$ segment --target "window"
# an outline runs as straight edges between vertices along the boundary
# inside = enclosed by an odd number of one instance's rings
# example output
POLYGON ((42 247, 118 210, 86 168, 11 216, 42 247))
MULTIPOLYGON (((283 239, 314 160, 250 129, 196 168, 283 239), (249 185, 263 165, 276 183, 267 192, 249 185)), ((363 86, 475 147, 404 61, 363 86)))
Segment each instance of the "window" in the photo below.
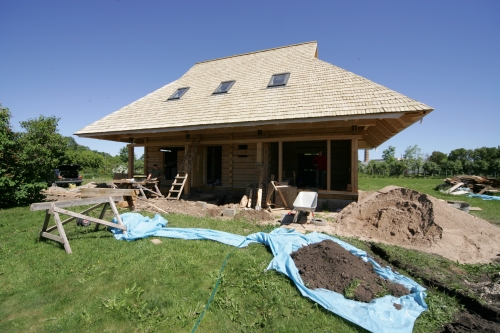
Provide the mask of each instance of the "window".
POLYGON ((227 93, 231 88, 235 82, 234 79, 233 81, 229 81, 221 82, 221 83, 218 87, 214 92, 213 94, 227 93))
POLYGON ((181 98, 189 89, 189 87, 183 87, 185 88, 181 88, 177 89, 175 93, 168 98, 168 100, 176 100, 181 98))
POLYGON ((290 75, 290 73, 284 73, 280 74, 277 74, 273 75, 268 85, 268 87, 283 86, 285 86, 286 85, 290 75))

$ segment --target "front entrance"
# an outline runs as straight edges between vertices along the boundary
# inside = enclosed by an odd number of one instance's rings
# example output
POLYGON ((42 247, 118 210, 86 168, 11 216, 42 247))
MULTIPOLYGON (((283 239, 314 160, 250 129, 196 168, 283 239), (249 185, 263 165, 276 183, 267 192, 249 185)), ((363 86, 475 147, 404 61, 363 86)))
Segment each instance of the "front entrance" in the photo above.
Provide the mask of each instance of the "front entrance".
POLYGON ((184 148, 162 148, 159 150, 163 152, 163 169, 162 171, 164 175, 164 179, 173 181, 177 174, 177 169, 178 165, 182 162, 178 157, 179 150, 180 151, 184 152, 184 148))
POLYGON ((207 146, 207 167, 206 172, 207 185, 218 186, 222 186, 222 146, 207 146))

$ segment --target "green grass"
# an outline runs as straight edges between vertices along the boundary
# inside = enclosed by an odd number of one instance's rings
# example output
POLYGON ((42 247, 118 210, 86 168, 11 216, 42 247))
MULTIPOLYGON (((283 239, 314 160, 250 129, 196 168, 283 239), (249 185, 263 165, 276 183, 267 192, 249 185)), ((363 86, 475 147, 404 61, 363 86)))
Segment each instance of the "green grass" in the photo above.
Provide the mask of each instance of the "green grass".
POLYGON ((469 198, 463 195, 456 195, 446 194, 434 189, 439 185, 444 183, 443 179, 437 178, 411 178, 407 177, 403 178, 372 178, 359 175, 359 189, 365 191, 375 191, 389 185, 394 185, 408 188, 416 190, 420 192, 428 194, 439 199, 448 200, 455 200, 467 202, 473 207, 478 207, 482 209, 481 211, 471 211, 470 214, 481 218, 500 226, 500 201, 494 200, 489 201, 476 198, 469 198))
MULTIPOLYGON (((0 211, 0 332, 190 332, 211 295, 224 260, 234 247, 210 241, 189 241, 174 239, 163 239, 161 244, 155 245, 148 239, 129 242, 116 240, 104 229, 95 233, 92 228, 83 228, 71 223, 64 226, 74 254, 68 255, 58 243, 48 240, 39 242, 37 238, 44 216, 43 211, 32 212, 27 208, 14 208, 0 211)), ((258 243, 243 249, 236 250, 228 260, 217 294, 198 327, 196 332, 364 332, 360 328, 318 306, 301 295, 290 280, 278 273, 265 270, 272 257, 269 249, 258 243)), ((178 215, 168 215, 169 226, 210 228, 244 235, 267 229, 242 221, 228 221, 194 218, 178 215)))
MULTIPOLYGON (((217 282, 221 266, 228 254, 232 252, 223 272, 220 286, 208 310, 197 328, 198 332, 365 332, 361 328, 335 315, 303 297, 289 279, 274 271, 265 270, 272 257, 271 251, 259 243, 234 251, 234 247, 210 241, 187 241, 176 239, 162 239, 162 244, 156 245, 147 239, 130 242, 116 240, 104 229, 94 233, 93 227, 83 228, 71 223, 64 226, 74 254, 67 255, 61 245, 50 240, 38 241, 38 234, 43 222, 44 212, 32 212, 26 207, 0 210, 0 310, 0 332, 191 332, 208 301, 217 282)), ((430 290, 426 299, 429 309, 420 316, 415 323, 414 332, 437 332, 461 307, 453 298, 442 293, 430 290)), ((268 230, 269 226, 259 226, 243 221, 196 218, 179 215, 168 215, 169 226, 186 228, 193 227, 220 230, 242 235, 268 230)), ((360 190, 376 190, 388 185, 405 186, 443 199, 448 197, 432 189, 443 181, 433 179, 360 178, 360 190)), ((403 252, 396 249, 394 253, 401 253, 401 260, 442 268, 444 273, 450 263, 436 259, 428 259, 428 255, 417 252, 403 252)), ((477 201, 471 205, 482 207, 484 216, 493 216, 492 222, 499 221, 498 211, 491 212, 490 202, 477 201)), ((487 265, 474 265, 460 268, 471 275, 491 270, 487 265)), ((355 239, 343 239, 359 248, 370 249, 365 243, 355 239)), ((399 271, 410 276, 412 272, 399 271)))

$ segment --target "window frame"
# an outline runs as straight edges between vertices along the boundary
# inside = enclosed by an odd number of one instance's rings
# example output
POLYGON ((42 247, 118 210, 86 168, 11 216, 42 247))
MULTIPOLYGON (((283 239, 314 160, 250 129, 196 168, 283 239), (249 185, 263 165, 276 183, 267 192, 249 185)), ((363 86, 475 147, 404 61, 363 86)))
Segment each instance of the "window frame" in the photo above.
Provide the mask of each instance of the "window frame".
POLYGON ((167 100, 177 100, 181 99, 190 88, 191 87, 180 87, 182 88, 178 88, 167 100), (183 91, 178 95, 181 90, 183 91), (177 95, 179 96, 176 96, 177 95))
POLYGON ((268 88, 275 87, 279 87, 286 86, 288 82, 290 75, 290 73, 288 72, 285 73, 273 74, 267 86, 268 88), (281 76, 285 74, 284 83, 280 84, 273 84, 274 77, 281 76))
POLYGON ((231 89, 235 82, 235 80, 230 80, 226 81, 222 81, 217 88, 213 93, 214 95, 217 94, 222 94, 229 93, 227 92, 231 89), (225 83, 230 83, 226 90, 224 91, 219 91, 220 89, 225 83))

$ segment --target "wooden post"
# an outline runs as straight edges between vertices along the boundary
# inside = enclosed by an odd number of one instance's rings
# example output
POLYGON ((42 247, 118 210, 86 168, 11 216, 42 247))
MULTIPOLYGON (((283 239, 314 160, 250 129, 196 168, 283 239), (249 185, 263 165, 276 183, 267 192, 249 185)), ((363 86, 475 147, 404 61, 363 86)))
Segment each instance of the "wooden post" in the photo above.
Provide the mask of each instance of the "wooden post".
POLYGON ((256 147, 256 163, 258 164, 262 164, 263 158, 262 159, 263 143, 261 142, 257 142, 256 147))
POLYGON ((351 138, 351 192, 357 193, 358 191, 358 140, 357 138, 353 138, 352 140, 351 138))
MULTIPOLYGON (((185 195, 189 195, 190 193, 192 176, 191 175, 192 170, 190 170, 190 174, 189 174, 186 182, 184 186, 184 193, 185 195)), ((185 149, 184 152, 185 156, 189 151, 190 153, 190 145, 189 143, 185 145, 185 149)))
POLYGON ((332 166, 331 159, 331 140, 327 140, 327 172, 327 191, 330 191, 331 189, 331 164, 332 166))
POLYGON ((278 145, 279 149, 279 153, 278 172, 278 181, 280 182, 284 181, 282 180, 283 174, 282 176, 283 162, 283 141, 279 141, 278 145))
POLYGON ((134 172, 134 146, 130 144, 126 147, 128 147, 128 178, 133 178, 134 172))

